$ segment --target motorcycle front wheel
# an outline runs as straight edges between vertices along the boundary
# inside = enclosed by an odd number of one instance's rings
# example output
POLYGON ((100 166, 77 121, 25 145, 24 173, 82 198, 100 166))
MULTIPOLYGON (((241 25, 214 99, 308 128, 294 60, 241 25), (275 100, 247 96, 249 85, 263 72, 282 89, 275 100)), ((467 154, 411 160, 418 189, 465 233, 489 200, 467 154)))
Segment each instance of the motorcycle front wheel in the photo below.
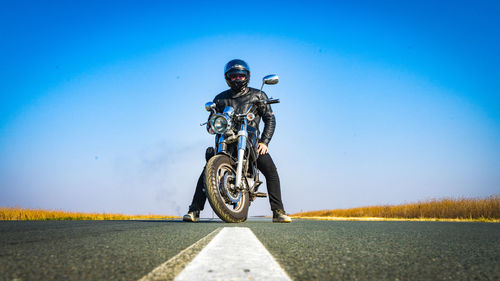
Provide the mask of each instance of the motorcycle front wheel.
POLYGON ((234 186, 236 175, 235 163, 231 158, 224 154, 220 154, 211 158, 208 162, 205 169, 205 179, 206 195, 211 206, 214 211, 223 221, 232 223, 243 222, 247 219, 249 204, 249 198, 248 191, 244 190, 237 190, 234 186))

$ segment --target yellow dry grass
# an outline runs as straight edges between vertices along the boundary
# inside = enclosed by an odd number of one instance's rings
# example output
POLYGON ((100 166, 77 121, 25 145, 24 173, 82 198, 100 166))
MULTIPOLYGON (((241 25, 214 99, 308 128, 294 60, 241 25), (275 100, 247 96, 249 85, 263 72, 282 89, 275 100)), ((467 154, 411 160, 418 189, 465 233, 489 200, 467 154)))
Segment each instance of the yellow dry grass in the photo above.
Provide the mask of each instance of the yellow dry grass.
POLYGON ((372 218, 393 219, 416 220, 459 220, 482 221, 500 221, 500 195, 496 195, 485 198, 461 198, 455 199, 451 198, 439 199, 434 199, 413 203, 394 205, 373 206, 345 209, 339 209, 315 211, 305 212, 293 214, 294 217, 307 218, 329 218, 333 219, 348 218, 372 218))
POLYGON ((97 213, 88 213, 70 212, 55 210, 29 209, 14 207, 0 207, 0 220, 123 220, 146 219, 169 219, 176 218, 175 216, 153 215, 127 215, 119 214, 97 213))

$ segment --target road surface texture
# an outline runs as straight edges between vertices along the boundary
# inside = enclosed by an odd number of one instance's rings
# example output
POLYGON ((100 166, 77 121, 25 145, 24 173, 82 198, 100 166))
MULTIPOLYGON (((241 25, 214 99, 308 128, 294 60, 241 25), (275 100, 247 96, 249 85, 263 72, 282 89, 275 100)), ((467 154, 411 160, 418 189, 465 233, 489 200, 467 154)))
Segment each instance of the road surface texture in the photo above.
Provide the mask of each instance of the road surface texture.
MULTIPOLYGON (((219 221, 205 221, 195 224, 176 221, 62 221, 0 222, 0 280, 138 280, 200 239, 225 227, 249 227, 275 259, 293 280, 500 280, 500 223, 412 222, 311 221, 307 220, 296 220, 290 224, 273 224, 267 219, 237 224, 226 224, 219 221)), ((191 260, 186 260, 184 267, 191 260)))

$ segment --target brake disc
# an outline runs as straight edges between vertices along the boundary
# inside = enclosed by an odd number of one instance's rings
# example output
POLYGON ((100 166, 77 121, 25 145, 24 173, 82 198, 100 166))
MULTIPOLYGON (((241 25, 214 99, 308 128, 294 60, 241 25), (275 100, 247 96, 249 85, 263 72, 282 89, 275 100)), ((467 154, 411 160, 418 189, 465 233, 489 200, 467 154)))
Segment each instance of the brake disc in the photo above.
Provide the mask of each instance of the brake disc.
POLYGON ((241 192, 235 188, 233 184, 234 180, 233 176, 225 172, 222 182, 221 181, 222 188, 221 192, 226 200, 227 205, 228 204, 236 204, 240 201, 241 197, 241 192))

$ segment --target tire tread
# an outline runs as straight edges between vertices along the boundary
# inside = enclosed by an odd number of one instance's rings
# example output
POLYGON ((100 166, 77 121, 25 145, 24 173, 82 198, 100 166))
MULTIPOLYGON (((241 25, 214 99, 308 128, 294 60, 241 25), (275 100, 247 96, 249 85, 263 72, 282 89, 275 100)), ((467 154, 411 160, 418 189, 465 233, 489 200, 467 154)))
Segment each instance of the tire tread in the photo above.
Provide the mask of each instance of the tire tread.
POLYGON ((214 211, 223 221, 231 223, 237 223, 246 221, 248 213, 249 202, 247 193, 242 200, 245 200, 243 208, 245 208, 241 212, 242 216, 235 216, 226 211, 226 207, 224 202, 222 202, 218 194, 218 190, 216 182, 216 175, 218 167, 223 163, 220 162, 225 162, 233 166, 234 164, 233 160, 227 156, 222 154, 211 157, 206 166, 205 171, 205 180, 206 194, 209 202, 211 206, 214 211))

